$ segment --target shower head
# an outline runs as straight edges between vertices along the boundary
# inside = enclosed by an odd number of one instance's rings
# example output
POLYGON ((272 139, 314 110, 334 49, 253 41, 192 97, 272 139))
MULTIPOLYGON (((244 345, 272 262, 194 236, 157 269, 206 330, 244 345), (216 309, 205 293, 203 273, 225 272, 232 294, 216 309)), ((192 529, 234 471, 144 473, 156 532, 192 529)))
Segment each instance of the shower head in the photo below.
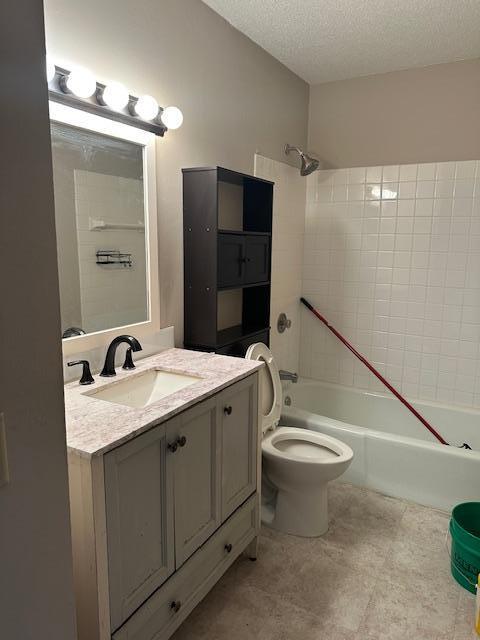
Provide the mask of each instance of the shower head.
POLYGON ((319 160, 316 159, 303 152, 300 148, 285 144, 285 154, 288 155, 292 151, 296 151, 299 155, 301 159, 301 165, 300 172, 301 176, 306 176, 310 174, 316 170, 319 166, 319 160))

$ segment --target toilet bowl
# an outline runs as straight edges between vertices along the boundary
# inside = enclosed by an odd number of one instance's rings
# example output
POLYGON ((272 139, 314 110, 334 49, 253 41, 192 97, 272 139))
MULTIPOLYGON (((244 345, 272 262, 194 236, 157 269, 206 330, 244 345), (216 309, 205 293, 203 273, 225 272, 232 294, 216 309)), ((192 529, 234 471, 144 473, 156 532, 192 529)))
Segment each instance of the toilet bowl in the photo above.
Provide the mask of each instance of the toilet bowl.
POLYGON ((268 516, 263 519, 272 527, 286 533, 307 537, 316 537, 326 533, 328 526, 327 483, 345 472, 353 458, 353 452, 349 446, 335 438, 306 429, 279 425, 283 401, 282 388, 278 370, 272 354, 264 343, 255 343, 248 348, 245 358, 263 361, 265 365, 260 372, 260 397, 262 436, 262 458, 265 480, 270 489, 269 505, 264 504, 263 509, 268 516))

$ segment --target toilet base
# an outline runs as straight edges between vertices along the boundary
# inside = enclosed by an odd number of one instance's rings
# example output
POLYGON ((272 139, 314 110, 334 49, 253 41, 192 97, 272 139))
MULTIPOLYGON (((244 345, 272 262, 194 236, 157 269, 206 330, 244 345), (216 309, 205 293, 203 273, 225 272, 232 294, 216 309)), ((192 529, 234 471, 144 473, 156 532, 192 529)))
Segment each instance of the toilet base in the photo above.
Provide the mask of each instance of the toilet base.
POLYGON ((328 509, 327 484, 320 488, 316 487, 314 491, 305 491, 301 492, 278 490, 273 520, 268 524, 273 528, 288 534, 304 537, 317 537, 326 533, 328 529, 328 509))

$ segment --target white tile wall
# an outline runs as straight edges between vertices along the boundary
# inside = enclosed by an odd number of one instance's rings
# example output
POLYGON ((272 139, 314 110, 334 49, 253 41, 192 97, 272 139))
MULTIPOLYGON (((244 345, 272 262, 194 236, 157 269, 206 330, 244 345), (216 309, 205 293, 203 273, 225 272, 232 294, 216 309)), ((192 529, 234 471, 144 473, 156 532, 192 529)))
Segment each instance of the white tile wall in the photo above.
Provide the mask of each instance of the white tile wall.
POLYGON ((275 182, 274 194, 272 246, 271 340, 271 349, 280 368, 297 372, 299 365, 300 315, 298 300, 301 294, 302 278, 304 230, 305 222, 305 178, 301 177, 298 168, 255 154, 255 175, 275 182), (276 328, 279 312, 285 312, 292 321, 292 327, 280 335, 276 328))
MULTIPOLYGON (((303 279, 303 293, 384 374, 409 397, 480 407, 480 162, 469 161, 318 171, 307 178, 303 279)), ((303 308, 300 356, 300 370, 303 375, 356 387, 381 390, 382 386, 307 310, 303 308)), ((292 246, 287 233, 285 250, 292 246)))

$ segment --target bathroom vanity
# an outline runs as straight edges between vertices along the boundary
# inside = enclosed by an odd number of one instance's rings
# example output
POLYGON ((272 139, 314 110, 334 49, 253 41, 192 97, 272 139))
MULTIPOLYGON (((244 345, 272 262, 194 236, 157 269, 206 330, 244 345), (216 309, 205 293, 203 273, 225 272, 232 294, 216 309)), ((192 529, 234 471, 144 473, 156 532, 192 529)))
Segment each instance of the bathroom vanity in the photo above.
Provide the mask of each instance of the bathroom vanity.
POLYGON ((258 421, 258 363, 206 353, 171 349, 138 362, 135 371, 118 371, 114 380, 97 378, 96 384, 86 388, 70 382, 65 389, 71 513, 78 633, 79 640, 167 640, 242 551, 255 559, 259 522, 260 451, 258 421))

